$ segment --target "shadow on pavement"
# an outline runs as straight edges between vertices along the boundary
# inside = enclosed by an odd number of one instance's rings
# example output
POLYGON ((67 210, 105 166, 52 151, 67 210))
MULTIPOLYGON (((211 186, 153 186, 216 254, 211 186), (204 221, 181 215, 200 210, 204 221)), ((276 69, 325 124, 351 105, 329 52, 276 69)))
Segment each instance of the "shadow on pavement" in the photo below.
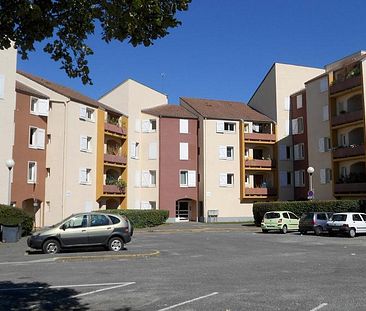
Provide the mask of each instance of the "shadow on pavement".
MULTIPOLYGON (((67 249, 62 249, 60 253, 58 254, 63 254, 82 253, 101 252, 106 252, 111 254, 115 252, 106 250, 106 248, 101 246, 97 246, 95 247, 75 247, 67 249)), ((38 250, 32 249, 31 250, 27 250, 28 255, 41 255, 43 254, 42 250, 38 250)), ((128 250, 125 246, 122 251, 126 251, 128 250)))
POLYGON ((0 282, 0 292, 1 310, 37 310, 44 311, 52 310, 56 311, 67 310, 77 310, 81 311, 85 310, 89 310, 88 305, 81 303, 78 297, 73 297, 80 293, 70 288, 52 288, 49 284, 40 282, 22 283, 14 283, 9 281, 0 282))

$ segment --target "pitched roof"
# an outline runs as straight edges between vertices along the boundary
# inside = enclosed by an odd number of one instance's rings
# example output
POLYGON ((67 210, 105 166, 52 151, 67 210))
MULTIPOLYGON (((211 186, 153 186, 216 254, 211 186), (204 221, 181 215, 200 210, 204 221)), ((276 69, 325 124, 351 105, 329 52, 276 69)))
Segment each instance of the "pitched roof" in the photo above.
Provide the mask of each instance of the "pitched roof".
POLYGON ((15 88, 17 92, 20 92, 35 96, 39 98, 46 99, 50 98, 49 97, 42 93, 22 83, 18 81, 16 81, 16 86, 15 88))
POLYGON ((170 104, 167 104, 158 106, 155 107, 142 110, 143 113, 145 113, 153 115, 159 117, 183 118, 190 119, 197 119, 197 117, 193 114, 181 106, 177 105, 170 104))
POLYGON ((267 122, 274 122, 272 119, 241 102, 228 101, 218 100, 200 99, 192 98, 187 98, 183 97, 181 100, 195 110, 200 115, 205 118, 215 119, 238 120, 254 121, 267 122))
POLYGON ((74 101, 78 102, 94 107, 99 108, 116 113, 122 114, 122 112, 110 107, 95 100, 72 89, 58 84, 37 76, 18 70, 17 69, 17 73, 43 86, 55 92, 63 95, 69 98, 74 101))

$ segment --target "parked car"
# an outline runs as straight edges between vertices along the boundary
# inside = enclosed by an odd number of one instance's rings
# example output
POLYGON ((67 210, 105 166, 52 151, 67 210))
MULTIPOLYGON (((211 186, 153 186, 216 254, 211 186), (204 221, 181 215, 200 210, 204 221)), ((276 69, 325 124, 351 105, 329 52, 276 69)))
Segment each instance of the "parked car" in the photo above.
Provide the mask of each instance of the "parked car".
POLYGON ((69 217, 57 224, 34 233, 28 238, 27 242, 28 246, 34 249, 42 249, 44 253, 52 254, 57 253, 62 249, 87 246, 104 246, 113 251, 119 251, 123 249, 125 244, 130 242, 133 234, 133 227, 130 221, 124 216, 115 214, 95 213, 80 213, 69 217))
POLYGON ((315 235, 319 235, 327 230, 326 226, 328 221, 331 217, 333 213, 327 212, 307 212, 302 215, 299 222, 299 229, 300 233, 305 234, 309 231, 314 231, 315 235))
POLYGON ((362 213, 336 213, 331 216, 333 217, 327 222, 327 228, 329 235, 333 235, 339 233, 343 234, 348 235, 353 238, 356 234, 361 233, 366 233, 366 214, 362 213))
POLYGON ((285 234, 289 231, 297 231, 299 228, 299 217, 293 213, 288 211, 273 211, 265 213, 265 214, 261 224, 262 232, 266 233, 270 230, 278 230, 285 234))

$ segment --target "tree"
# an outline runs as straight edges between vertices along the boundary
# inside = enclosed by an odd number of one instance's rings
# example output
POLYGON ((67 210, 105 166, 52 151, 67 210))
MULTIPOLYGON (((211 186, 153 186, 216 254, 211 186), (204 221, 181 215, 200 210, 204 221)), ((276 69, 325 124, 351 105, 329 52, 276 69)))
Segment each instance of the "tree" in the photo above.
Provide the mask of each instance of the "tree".
POLYGON ((154 40, 164 37, 169 34, 168 29, 176 27, 182 23, 174 17, 177 11, 186 11, 191 0, 0 0, 0 49, 9 49, 13 43, 23 59, 27 59, 29 52, 35 50, 34 46, 35 42, 48 41, 45 45, 43 50, 49 54, 53 60, 61 62, 61 67, 71 78, 80 77, 84 84, 92 84, 89 74, 87 56, 93 54, 92 50, 86 43, 87 38, 95 32, 96 25, 100 26, 102 39, 107 43, 113 40, 126 41, 135 47, 142 44, 146 46, 152 45, 154 40))

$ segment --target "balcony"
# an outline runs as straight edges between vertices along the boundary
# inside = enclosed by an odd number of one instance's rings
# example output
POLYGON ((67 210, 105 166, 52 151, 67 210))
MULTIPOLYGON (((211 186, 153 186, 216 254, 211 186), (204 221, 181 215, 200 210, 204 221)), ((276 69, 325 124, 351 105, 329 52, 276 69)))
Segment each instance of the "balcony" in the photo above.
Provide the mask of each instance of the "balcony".
POLYGON ((345 158, 359 156, 364 155, 365 153, 364 145, 363 144, 361 145, 353 145, 346 147, 340 147, 334 150, 333 153, 333 158, 336 159, 341 158, 345 158))
POLYGON ((107 163, 119 165, 126 165, 127 163, 127 158, 123 156, 110 154, 104 154, 104 162, 107 163))
POLYGON ((124 195, 126 192, 126 188, 124 187, 120 187, 116 185, 103 185, 103 192, 104 194, 117 195, 124 195))
POLYGON ((353 76, 349 78, 340 81, 336 81, 333 85, 332 84, 329 88, 330 95, 350 89, 354 88, 355 87, 361 86, 362 80, 362 76, 360 75, 357 76, 353 76))
POLYGON ((244 133, 244 140, 247 141, 256 141, 271 142, 275 142, 276 138, 276 136, 275 134, 263 133, 244 133))
POLYGON ((272 188, 245 188, 245 196, 274 196, 278 193, 276 193, 276 189, 272 188))
POLYGON ((104 124, 105 131, 110 133, 125 136, 127 133, 127 131, 123 128, 115 124, 107 123, 104 124))
POLYGON ((253 159, 251 160, 245 160, 245 167, 248 168, 271 168, 275 167, 275 163, 274 161, 269 159, 270 160, 257 159, 253 159))
POLYGON ((349 194, 366 193, 366 182, 363 182, 359 183, 347 183, 335 184, 334 187, 334 192, 336 195, 339 194, 349 194))
POLYGON ((348 112, 335 116, 332 116, 331 123, 333 127, 336 126, 350 123, 363 120, 363 111, 361 110, 358 111, 348 112))

